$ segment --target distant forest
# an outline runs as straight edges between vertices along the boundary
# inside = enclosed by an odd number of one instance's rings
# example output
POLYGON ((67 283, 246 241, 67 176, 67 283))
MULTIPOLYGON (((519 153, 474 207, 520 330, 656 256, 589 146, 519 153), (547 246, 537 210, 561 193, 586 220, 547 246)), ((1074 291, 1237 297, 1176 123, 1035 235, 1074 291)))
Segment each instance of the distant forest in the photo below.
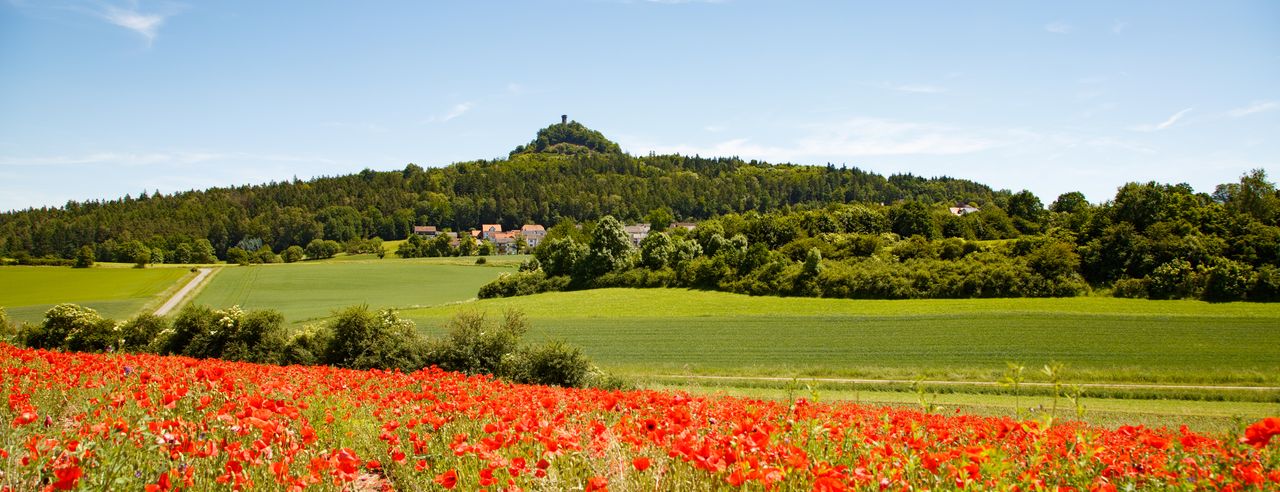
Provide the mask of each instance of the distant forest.
POLYGON ((70 202, 65 206, 0 213, 0 256, 28 264, 92 264, 93 260, 139 263, 270 262, 329 257, 343 247, 349 252, 381 252, 380 240, 406 239, 417 224, 464 232, 485 223, 511 228, 535 222, 551 228, 546 242, 533 251, 540 264, 490 287, 489 296, 603 286, 685 286, 758 294, 846 297, 986 297, 1078 295, 1098 286, 1129 297, 1280 300, 1280 195, 1262 170, 1254 170, 1205 194, 1185 184, 1127 183, 1106 203, 1092 204, 1079 192, 1064 193, 1047 205, 1028 190, 1015 193, 960 179, 874 174, 856 168, 763 163, 732 158, 667 155, 631 156, 600 134, 574 121, 542 128, 532 142, 515 148, 507 159, 465 162, 428 170, 413 164, 394 172, 365 171, 346 176, 171 194, 147 194, 110 201, 70 202), (695 231, 655 235, 638 249, 619 239, 621 223, 647 222, 658 232, 672 221, 700 221, 695 231))
POLYGON ((171 259, 181 245, 207 239, 220 259, 229 248, 265 245, 277 252, 322 238, 339 242, 376 237, 387 240, 406 239, 415 224, 463 231, 493 222, 510 229, 530 222, 552 226, 567 218, 584 222, 608 215, 627 221, 639 221, 655 210, 667 211, 676 220, 700 220, 728 213, 767 212, 800 206, 817 208, 829 203, 962 202, 983 205, 1002 202, 1010 195, 971 181, 943 177, 928 179, 910 175, 883 176, 847 167, 772 164, 738 159, 671 155, 637 157, 621 153, 616 145, 574 121, 545 128, 531 144, 517 148, 508 159, 471 161, 428 170, 411 163, 401 171, 381 172, 369 170, 346 176, 164 194, 147 192, 110 201, 69 202, 63 207, 20 210, 0 214, 0 255, 72 259, 83 245, 94 246, 97 261, 130 261, 138 243, 171 259))

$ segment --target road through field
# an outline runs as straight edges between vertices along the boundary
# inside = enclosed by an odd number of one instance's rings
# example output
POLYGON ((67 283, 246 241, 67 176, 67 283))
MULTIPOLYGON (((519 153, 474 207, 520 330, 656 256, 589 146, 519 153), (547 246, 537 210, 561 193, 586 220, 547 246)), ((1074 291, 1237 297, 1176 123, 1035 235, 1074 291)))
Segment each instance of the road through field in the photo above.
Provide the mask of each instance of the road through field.
POLYGON ((196 276, 155 311, 155 316, 165 316, 180 303, 182 299, 186 296, 195 288, 212 272, 212 268, 201 268, 196 276))

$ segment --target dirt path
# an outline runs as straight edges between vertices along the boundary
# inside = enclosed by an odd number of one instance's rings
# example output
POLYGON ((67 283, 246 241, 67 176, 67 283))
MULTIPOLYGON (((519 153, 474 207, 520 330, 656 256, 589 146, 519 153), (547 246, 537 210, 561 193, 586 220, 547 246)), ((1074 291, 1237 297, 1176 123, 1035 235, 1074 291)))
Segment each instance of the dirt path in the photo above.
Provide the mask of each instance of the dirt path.
MULTIPOLYGON (((916 380, 896 379, 808 378, 733 376, 668 375, 657 375, 653 377, 685 379, 760 381, 789 381, 806 382, 810 381, 840 383, 867 384, 914 384, 916 380)), ((1229 386, 1207 385, 1175 385, 1153 384, 1123 383, 1086 383, 1077 385, 1084 388, 1130 389, 1175 389, 1220 390, 1275 391, 1280 391, 1280 387, 1272 386, 1229 386)), ((955 381, 925 380, 920 382, 925 385, 957 385, 980 386, 996 386, 1001 383, 985 381, 955 381)), ((1022 382, 1021 386, 1042 387, 1053 387, 1052 383, 1034 382, 1022 382)), ((1064 389, 1072 385, 1063 384, 1064 389)))
POLYGON ((179 304, 185 296, 186 296, 194 289, 212 272, 212 268, 200 268, 197 276, 190 281, 181 289, 177 292, 153 313, 157 316, 165 316, 179 304))

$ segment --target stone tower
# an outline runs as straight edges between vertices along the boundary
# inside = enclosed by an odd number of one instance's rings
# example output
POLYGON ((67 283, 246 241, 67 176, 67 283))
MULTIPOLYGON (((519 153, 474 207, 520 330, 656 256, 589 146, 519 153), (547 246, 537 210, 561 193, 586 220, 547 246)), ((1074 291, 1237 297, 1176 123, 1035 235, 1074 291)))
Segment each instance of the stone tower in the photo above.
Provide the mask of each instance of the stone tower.
POLYGON ((567 124, 567 115, 561 115, 562 120, 562 124, 567 124))

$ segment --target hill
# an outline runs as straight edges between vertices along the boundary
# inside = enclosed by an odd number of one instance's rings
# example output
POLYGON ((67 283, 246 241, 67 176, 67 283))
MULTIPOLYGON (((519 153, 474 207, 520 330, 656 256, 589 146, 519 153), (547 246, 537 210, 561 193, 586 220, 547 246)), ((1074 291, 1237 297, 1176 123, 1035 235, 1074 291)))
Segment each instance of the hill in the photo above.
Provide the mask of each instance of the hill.
POLYGON ((946 177, 927 179, 910 175, 882 176, 855 168, 766 163, 729 157, 710 158, 676 155, 630 156, 601 134, 576 122, 564 122, 542 129, 531 143, 518 147, 508 159, 473 161, 426 169, 413 163, 398 171, 363 171, 358 174, 165 194, 156 193, 105 201, 69 202, 63 207, 20 210, 0 214, 0 255, 72 258, 83 245, 94 246, 99 261, 129 261, 138 244, 163 253, 167 259, 181 255, 179 245, 205 239, 220 258, 235 245, 265 244, 276 251, 322 238, 342 242, 361 238, 404 239, 416 224, 464 230, 489 222, 511 227, 527 223, 553 225, 566 218, 582 221, 611 215, 626 221, 638 220, 655 210, 667 211, 677 220, 698 220, 729 212, 765 212, 793 207, 821 207, 829 203, 917 201, 990 203, 1008 195, 974 182, 946 177))

